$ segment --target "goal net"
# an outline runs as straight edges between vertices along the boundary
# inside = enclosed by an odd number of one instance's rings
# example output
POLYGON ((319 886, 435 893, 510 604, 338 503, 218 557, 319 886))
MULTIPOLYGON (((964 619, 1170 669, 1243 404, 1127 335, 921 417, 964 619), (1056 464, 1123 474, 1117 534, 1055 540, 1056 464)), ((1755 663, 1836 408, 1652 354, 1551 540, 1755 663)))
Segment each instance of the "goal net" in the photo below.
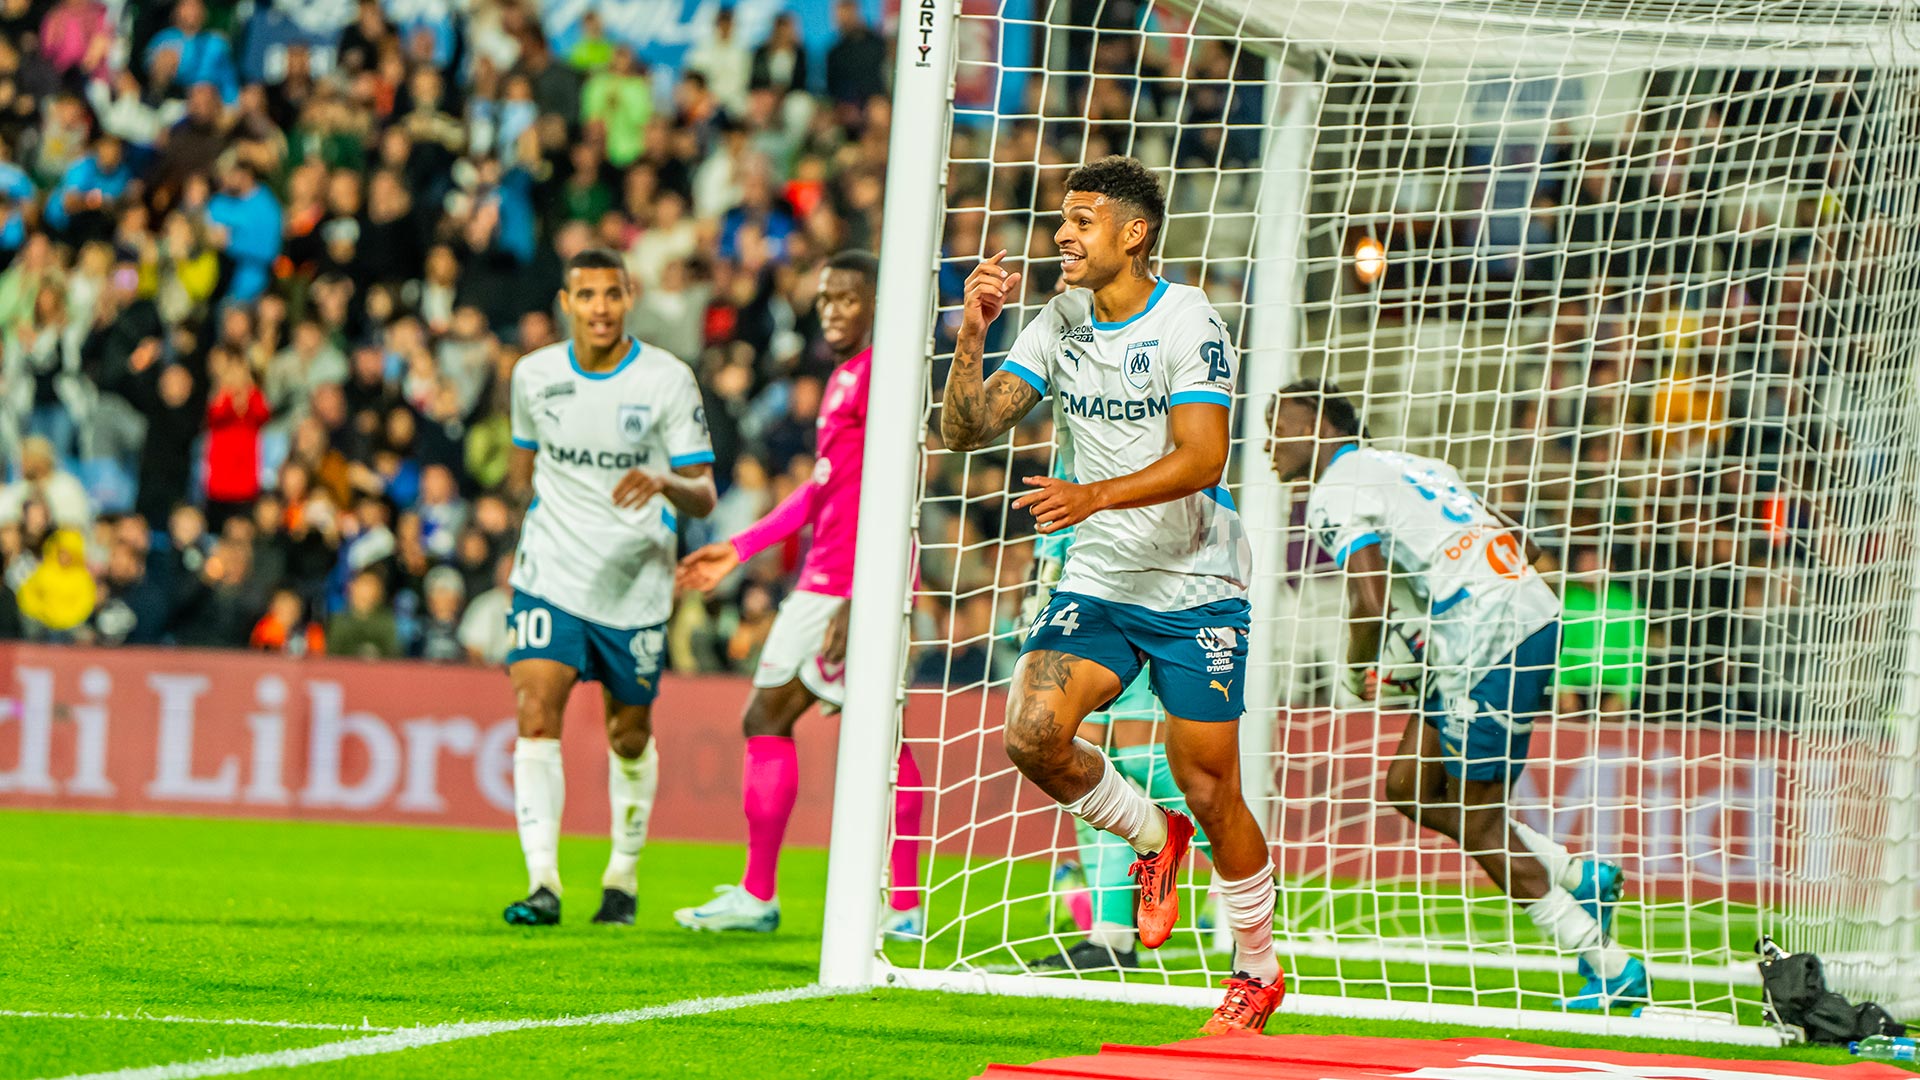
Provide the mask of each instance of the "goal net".
POLYGON ((1158 171, 1169 195, 1158 273, 1206 289, 1244 355, 1228 483, 1253 543, 1256 573, 1243 746, 1245 783, 1279 869, 1277 940, 1294 1010, 1758 1039, 1757 937, 1823 955, 1834 989, 1920 1013, 1920 521, 1920 30, 1906 5, 1865 0, 1205 0, 1192 8, 1123 0, 932 0, 903 6, 901 78, 922 62, 952 73, 936 114, 897 94, 880 341, 883 365, 932 354, 908 437, 868 456, 916 454, 911 506, 870 485, 861 526, 917 536, 920 572, 909 594, 860 592, 892 636, 855 628, 853 674, 897 685, 901 728, 925 775, 924 941, 855 943, 878 982, 1211 1005, 1232 953, 1209 921, 1207 861, 1194 855, 1177 936, 1127 972, 1046 971, 1036 964, 1080 940, 1092 871, 1068 817, 1014 771, 1000 745, 1006 691, 1037 584, 1032 524, 1010 499, 1055 463, 1050 401, 994 448, 964 456, 941 448, 936 413, 967 272, 1002 247, 1027 284, 989 334, 989 372, 1059 280, 1053 235, 1068 170, 1103 153, 1133 154, 1158 171), (1656 1004, 1695 1016, 1572 1018, 1555 1004, 1578 987, 1574 966, 1449 842, 1411 827, 1381 792, 1410 701, 1363 705, 1336 687, 1344 650, 1344 578, 1300 526, 1305 493, 1276 483, 1262 447, 1264 403, 1300 376, 1333 379, 1360 409, 1375 445, 1446 459, 1551 555, 1566 615, 1553 715, 1541 723, 1513 799, 1518 820, 1626 871, 1613 935, 1651 968, 1656 1004), (900 150, 917 138, 940 155, 931 190, 915 192, 900 150), (931 229, 891 205, 931 199, 931 229))

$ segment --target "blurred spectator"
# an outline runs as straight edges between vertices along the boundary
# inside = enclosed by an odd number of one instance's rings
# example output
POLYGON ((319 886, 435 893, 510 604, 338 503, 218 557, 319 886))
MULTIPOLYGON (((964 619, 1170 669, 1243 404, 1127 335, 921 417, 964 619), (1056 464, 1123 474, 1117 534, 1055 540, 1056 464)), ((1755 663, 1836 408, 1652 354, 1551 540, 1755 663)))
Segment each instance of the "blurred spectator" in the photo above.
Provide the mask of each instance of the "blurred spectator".
POLYGON ((49 195, 46 207, 46 221, 55 234, 74 245, 110 237, 114 231, 114 205, 126 192, 134 177, 125 157, 125 147, 119 137, 107 133, 95 141, 91 152, 68 167, 49 195))
POLYGON ((0 328, 0 425, 0 441, 12 441, 22 434, 43 437, 61 459, 71 459, 79 454, 81 426, 91 412, 92 396, 82 372, 81 351, 85 328, 76 326, 69 317, 68 294, 63 280, 50 277, 40 280, 31 295, 31 308, 12 326, 0 328))
POLYGON ((445 561, 453 557, 459 536, 468 519, 468 506, 459 496, 452 470, 445 465, 435 464, 424 469, 421 476, 420 495, 416 508, 422 522, 424 544, 429 553, 439 560, 445 561))
POLYGON ((604 145, 607 163, 618 168, 629 167, 644 150, 645 133, 653 112, 652 90, 643 66, 639 64, 631 47, 621 46, 615 50, 610 65, 587 80, 582 90, 580 119, 604 145))
POLYGON ((207 513, 210 529, 219 530, 228 518, 246 514, 260 491, 260 431, 271 417, 265 400, 245 359, 217 346, 208 360, 215 385, 207 407, 206 473, 207 513))
POLYGON ((58 0, 42 22, 37 44, 41 54, 55 71, 63 75, 72 72, 82 76, 95 76, 106 72, 116 34, 104 5, 95 0, 58 0))
POLYGON ((168 131, 187 116, 187 107, 183 101, 171 98, 150 101, 136 76, 130 70, 111 75, 96 75, 86 86, 87 99, 103 131, 119 138, 141 159, 150 158, 168 137, 168 131))
POLYGON ((276 425, 289 429, 307 416, 313 395, 322 386, 341 386, 348 378, 347 358, 326 336, 324 329, 316 320, 303 319, 293 327, 290 343, 276 355, 266 367, 263 396, 276 425))
POLYGON ((280 653, 295 657, 324 654, 326 650, 325 632, 319 623, 306 618, 306 604, 297 592, 291 589, 281 589, 274 593, 268 610, 253 627, 248 644, 251 649, 280 653))
POLYGON ((256 300, 268 286, 271 266, 280 253, 282 218, 279 203, 261 183, 253 164, 237 161, 225 168, 221 192, 209 200, 206 213, 211 226, 213 247, 224 252, 233 265, 233 275, 227 294, 229 299, 241 301, 256 300))
POLYGON ((703 76, 709 88, 722 107, 735 117, 743 116, 746 110, 746 101, 753 68, 753 59, 750 51, 735 38, 732 8, 721 8, 714 17, 710 33, 702 37, 686 56, 686 68, 703 76))
POLYGON ((458 570, 450 566, 438 566, 427 574, 424 581, 424 616, 421 621, 417 643, 411 655, 431 661, 452 662, 464 659, 466 650, 460 638, 461 615, 466 595, 465 584, 458 570))
POLYGON ((616 46, 606 37, 603 25, 598 13, 590 9, 583 14, 579 25, 577 41, 568 55, 568 63, 575 69, 585 72, 596 72, 610 65, 616 46))
POLYGON ((19 448, 19 478, 0 491, 0 525, 19 525, 29 504, 40 506, 57 527, 84 533, 92 528, 93 516, 91 504, 83 485, 71 474, 60 469, 52 444, 46 438, 36 436, 26 439, 19 448))
POLYGON ((201 0, 180 0, 174 5, 172 25, 154 37, 146 51, 147 70, 154 86, 160 89, 208 84, 216 88, 223 103, 232 104, 238 99, 237 73, 230 45, 223 35, 206 29, 206 8, 201 0))
POLYGON ((67 528, 55 530, 45 541, 40 562, 18 589, 18 607, 26 635, 32 640, 63 642, 73 640, 73 632, 84 623, 92 612, 96 601, 96 585, 85 564, 85 542, 81 532, 67 528))
POLYGON ((116 385, 129 402, 146 418, 146 432, 138 466, 138 490, 134 510, 147 521, 163 521, 174 506, 187 499, 194 463, 192 450, 205 426, 208 409, 203 388, 186 365, 160 363, 161 345, 151 338, 135 348, 125 376, 116 385))
MULTIPOLYGON (((171 621, 174 638, 179 644, 207 647, 240 648, 248 643, 251 629, 266 604, 261 581, 253 576, 251 537, 204 537, 189 551, 204 551, 196 570, 187 570, 184 564, 175 588, 175 607, 171 621)), ((247 526, 245 517, 229 522, 247 526)), ((184 563, 197 561, 189 557, 184 563)))
POLYGON ((328 655, 362 658, 391 659, 401 655, 394 613, 384 603, 386 590, 380 575, 372 570, 362 570, 353 577, 349 586, 346 609, 334 615, 325 629, 328 655))
POLYGON ((837 37, 826 56, 826 88, 828 97, 841 106, 861 106, 873 97, 885 96, 887 45, 866 22, 857 0, 838 0, 834 8, 837 37))
POLYGON ((768 39, 754 51, 749 80, 749 89, 768 89, 783 97, 790 92, 808 90, 808 59, 793 14, 782 11, 775 17, 768 39))
POLYGON ((509 620, 511 605, 511 590, 508 583, 512 567, 512 556, 502 556, 495 563, 491 588, 476 594, 468 605, 456 635, 470 661, 490 665, 503 664, 512 641, 509 620))

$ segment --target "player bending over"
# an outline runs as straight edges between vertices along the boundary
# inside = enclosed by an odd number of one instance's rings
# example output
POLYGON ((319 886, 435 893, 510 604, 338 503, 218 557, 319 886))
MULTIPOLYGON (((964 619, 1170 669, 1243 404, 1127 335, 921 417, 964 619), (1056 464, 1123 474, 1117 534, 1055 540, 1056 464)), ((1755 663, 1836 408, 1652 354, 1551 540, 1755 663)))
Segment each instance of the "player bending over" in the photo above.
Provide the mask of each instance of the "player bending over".
POLYGON ((1386 797, 1415 823, 1454 839, 1563 951, 1576 955, 1586 985, 1563 1007, 1588 1011, 1649 999, 1647 970, 1606 933, 1623 882, 1619 867, 1593 859, 1575 859, 1565 848, 1510 817, 1508 789, 1524 768, 1535 718, 1549 711, 1559 636, 1559 599, 1531 565, 1541 554, 1513 523, 1481 503, 1447 462, 1363 446, 1357 412, 1332 384, 1305 380, 1286 386, 1269 406, 1269 455, 1282 482, 1310 482, 1307 527, 1346 574, 1348 611, 1347 687, 1365 701, 1378 698, 1381 639, 1388 620, 1390 578, 1402 579, 1429 617, 1426 658, 1430 693, 1422 707, 1422 723, 1409 723, 1386 776, 1386 797))
POLYGON ((1220 483, 1229 455, 1229 420, 1236 360, 1222 324, 1201 290, 1156 278, 1148 266, 1166 206, 1157 180, 1138 160, 1111 156, 1083 166, 1069 175, 1057 242, 1067 288, 1021 331, 1006 362, 989 380, 982 373, 985 332, 1020 282, 997 253, 971 273, 940 421, 947 446, 972 451, 1000 437, 1052 391, 1075 452, 1074 479, 1036 478, 1014 505, 1030 510, 1042 535, 1082 523, 1060 585, 1031 629, 1013 679, 1004 735, 1008 755, 1021 772, 1075 816, 1126 841, 1135 852, 1136 920, 1141 945, 1155 949, 1167 939, 1178 919, 1177 875, 1193 835, 1194 820, 1155 806, 1095 747, 1076 736, 1081 720, 1111 704, 1149 661, 1152 688, 1167 710, 1167 756, 1176 782, 1212 843, 1217 884, 1236 944, 1236 972, 1206 1031, 1260 1030, 1285 992, 1271 937, 1275 892, 1268 845, 1240 792, 1238 739, 1249 614, 1250 550, 1231 498, 1220 483))
POLYGON ((623 327, 634 296, 622 259, 611 251, 590 248, 567 260, 560 303, 571 324, 571 339, 523 356, 512 371, 510 492, 531 496, 510 581, 512 645, 507 657, 519 729, 514 756, 515 802, 531 895, 504 910, 509 924, 548 925, 559 923, 561 886, 556 855, 565 792, 560 739, 565 706, 574 684, 583 679, 601 682, 608 738, 613 850, 603 877, 602 902, 594 922, 632 924, 637 894, 636 867, 654 800, 659 766, 649 733, 672 597, 678 514, 705 516, 715 504, 709 438, 694 376, 680 358, 628 336, 623 327))
MULTIPOLYGON (((1086 937, 1069 948, 1040 958, 1033 967, 1043 970, 1107 970, 1138 967, 1135 899, 1129 876, 1134 854, 1125 842, 1075 816, 1074 827, 1091 908, 1086 937)), ((1080 725, 1078 738, 1104 751, 1118 771, 1163 809, 1191 814, 1169 768, 1164 741, 1164 714, 1153 694, 1150 672, 1143 670, 1106 710, 1090 714, 1080 725)), ((1060 580, 1071 548, 1072 527, 1036 538, 1038 588, 1024 613, 1026 622, 1034 623, 1060 580)), ((1055 476, 1071 476, 1070 445, 1061 440, 1055 476)), ((1204 837, 1196 833, 1195 846, 1205 850, 1204 837)))
MULTIPOLYGON (((748 853, 741 883, 719 888, 714 900, 674 912, 676 921, 689 929, 771 931, 778 927, 777 868, 785 831, 798 794, 798 767, 793 732, 796 722, 816 701, 836 712, 844 702, 844 653, 853 571, 868 395, 878 261, 867 252, 850 250, 831 257, 823 270, 816 302, 824 339, 841 363, 828 381, 819 418, 815 474, 771 512, 729 542, 706 545, 682 560, 676 578, 683 587, 707 592, 743 562, 811 525, 813 542, 800 572, 798 589, 783 602, 763 648, 744 716, 743 808, 748 828, 748 853)), ((891 866, 891 914, 882 927, 890 937, 917 938, 924 928, 917 888, 917 840, 922 807, 921 778, 909 749, 901 746, 895 804, 896 833, 891 866)))

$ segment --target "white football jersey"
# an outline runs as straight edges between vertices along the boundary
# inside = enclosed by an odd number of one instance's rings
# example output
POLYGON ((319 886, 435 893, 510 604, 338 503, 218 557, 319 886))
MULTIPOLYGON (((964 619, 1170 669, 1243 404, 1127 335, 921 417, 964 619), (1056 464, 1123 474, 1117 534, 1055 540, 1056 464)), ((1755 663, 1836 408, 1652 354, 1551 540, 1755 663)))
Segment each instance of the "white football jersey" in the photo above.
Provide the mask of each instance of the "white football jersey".
POLYGON ((1559 616, 1559 598, 1527 561, 1524 544, 1466 487, 1456 470, 1442 460, 1352 445, 1339 450, 1309 493, 1306 523, 1319 544, 1343 567, 1354 551, 1378 544, 1399 584, 1407 586, 1419 614, 1429 619, 1427 662, 1433 666, 1466 671, 1474 681, 1514 647, 1559 616))
POLYGON ((558 343, 529 353, 516 364, 511 375, 511 436, 515 447, 537 450, 532 501, 521 534, 510 586, 586 620, 621 630, 664 623, 671 610, 678 519, 665 496, 656 496, 637 509, 616 508, 611 495, 618 481, 633 467, 667 470, 714 461, 700 395, 692 370, 671 352, 635 340, 619 365, 605 374, 585 372, 575 362, 571 343, 558 343))
MULTIPOLYGON (((1053 395, 1067 473, 1075 482, 1088 483, 1131 474, 1152 465, 1172 449, 1168 411, 1175 405, 1204 402, 1230 409, 1238 361, 1224 325, 1200 289, 1161 280, 1141 313, 1114 324, 1095 320, 1090 290, 1074 289, 1057 296, 1022 330, 1002 368, 1053 395)), ((1148 507, 1097 512, 1079 525, 1059 589, 1162 611, 1184 610, 1226 599, 1245 599, 1252 552, 1228 489, 1220 485, 1180 500, 1148 507)))

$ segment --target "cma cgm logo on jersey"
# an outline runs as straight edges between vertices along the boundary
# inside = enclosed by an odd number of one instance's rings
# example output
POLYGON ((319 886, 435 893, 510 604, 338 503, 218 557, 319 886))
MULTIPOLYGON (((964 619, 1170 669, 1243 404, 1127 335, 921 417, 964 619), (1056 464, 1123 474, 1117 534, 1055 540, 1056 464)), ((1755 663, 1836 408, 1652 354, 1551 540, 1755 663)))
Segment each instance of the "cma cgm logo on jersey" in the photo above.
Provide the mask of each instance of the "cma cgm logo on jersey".
POLYGON ((1062 390, 1059 396, 1065 412, 1073 416, 1118 421, 1138 421, 1165 415, 1170 407, 1166 395, 1144 399, 1103 398, 1097 395, 1076 395, 1062 390))
POLYGON ((646 465, 650 459, 649 451, 624 452, 569 447, 554 443, 547 443, 544 448, 549 458, 559 464, 584 466, 608 469, 625 470, 646 465))

